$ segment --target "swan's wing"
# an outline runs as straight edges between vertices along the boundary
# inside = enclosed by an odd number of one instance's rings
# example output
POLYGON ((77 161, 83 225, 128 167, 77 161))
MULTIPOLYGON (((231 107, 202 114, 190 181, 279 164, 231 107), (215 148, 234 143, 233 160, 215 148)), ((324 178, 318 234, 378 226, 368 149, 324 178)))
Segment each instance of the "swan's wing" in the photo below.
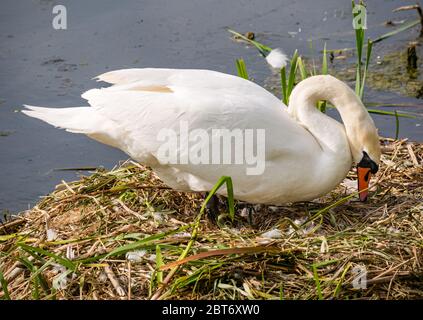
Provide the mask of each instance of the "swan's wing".
MULTIPOLYGON (((113 87, 106 89, 93 89, 82 95, 87 100, 94 110, 114 123, 116 131, 125 131, 126 148, 124 150, 133 156, 137 155, 138 160, 140 155, 155 154, 160 145, 157 137, 163 128, 179 132, 180 126, 186 124, 190 130, 201 129, 209 132, 212 128, 233 130, 237 129, 280 128, 299 127, 292 120, 280 104, 271 106, 267 105, 265 98, 255 95, 242 95, 236 94, 226 89, 199 89, 171 86, 169 91, 130 90, 133 88, 119 88, 113 87)), ((177 154, 188 152, 181 147, 177 154)))
MULTIPOLYGON (((211 136, 214 129, 240 130, 244 133, 247 129, 262 129, 265 133, 265 160, 271 165, 272 160, 285 156, 294 157, 302 153, 305 146, 315 143, 305 129, 292 120, 279 100, 261 87, 237 77, 214 75, 210 75, 214 81, 202 81, 201 74, 188 73, 174 74, 165 82, 143 82, 137 81, 101 89, 94 89, 82 94, 94 110, 115 123, 114 130, 125 133, 117 134, 126 144, 121 148, 135 159, 153 167, 167 177, 166 182, 175 187, 170 180, 175 179, 195 190, 208 190, 221 175, 230 175, 238 179, 247 178, 236 183, 248 189, 259 181, 260 177, 246 177, 246 166, 218 165, 192 165, 180 162, 166 167, 159 156, 160 149, 166 141, 159 139, 160 133, 173 132, 179 136, 182 128, 186 126, 190 132, 199 129, 211 136), (153 87, 162 89, 152 91, 153 87)), ((174 147, 177 159, 192 153, 193 145, 179 142, 174 147)), ((210 147, 210 140, 202 140, 194 145, 200 149, 210 147)))
MULTIPOLYGON (((269 121, 278 128, 282 126, 289 132, 297 132, 302 130, 290 117, 286 111, 286 107, 276 97, 260 86, 239 77, 208 70, 154 69, 127 69, 114 71, 99 76, 99 79, 118 84, 107 88, 89 90, 82 95, 96 111, 116 123, 117 131, 122 129, 131 133, 131 137, 127 136, 128 144, 126 151, 132 155, 153 152, 158 148, 148 143, 156 139, 160 130, 164 128, 176 130, 183 121, 189 125, 191 130, 198 129, 209 130, 216 127, 229 129, 264 128, 270 128, 269 121)), ((187 150, 178 150, 178 152, 187 152, 187 150)))
MULTIPOLYGON (((104 81, 115 85, 107 89, 114 90, 118 90, 129 87, 149 89, 168 88, 172 86, 182 87, 181 88, 209 89, 224 90, 222 89, 232 90, 236 93, 241 94, 247 94, 267 97, 268 101, 273 100, 273 103, 280 100, 260 86, 252 82, 239 77, 211 70, 187 69, 137 68, 132 69, 124 69, 108 72, 95 77, 100 81, 104 81)), ((282 103, 278 101, 278 106, 282 103)))
POLYGON ((129 69, 124 69, 116 70, 101 74, 94 78, 98 81, 103 81, 112 84, 127 84, 133 82, 140 81, 144 81, 147 83, 153 83, 166 84, 168 78, 175 74, 178 69, 152 68, 131 68, 129 69))

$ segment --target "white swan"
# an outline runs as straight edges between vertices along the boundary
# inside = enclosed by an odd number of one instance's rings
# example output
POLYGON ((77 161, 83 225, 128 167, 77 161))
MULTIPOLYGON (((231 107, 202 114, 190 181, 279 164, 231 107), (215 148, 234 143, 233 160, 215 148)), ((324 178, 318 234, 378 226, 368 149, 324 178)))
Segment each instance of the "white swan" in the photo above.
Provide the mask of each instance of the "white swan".
MULTIPOLYGON (((71 132, 83 133, 98 141, 119 148, 137 161, 151 167, 166 184, 178 190, 209 191, 221 176, 230 176, 233 181, 235 198, 252 203, 281 204, 292 202, 312 200, 329 192, 345 178, 354 161, 359 166, 359 186, 361 200, 366 200, 369 175, 377 171, 381 153, 376 126, 362 103, 346 84, 329 75, 314 76, 300 82, 293 90, 288 109, 280 100, 260 86, 239 77, 208 70, 188 70, 147 68, 118 70, 99 75, 97 79, 114 85, 109 87, 89 90, 82 95, 91 107, 55 108, 45 108, 28 106, 24 113, 71 132), (182 122, 188 124, 190 130, 202 129, 211 134, 212 128, 233 129, 265 129, 265 168, 263 173, 258 175, 246 175, 247 164, 220 164, 164 163, 158 154, 164 141, 157 138, 163 128, 179 131, 182 122), (317 110, 315 106, 318 100, 327 100, 337 108, 343 121, 343 125, 317 110)), ((178 156, 183 156, 194 150, 182 143, 174 147, 178 156)), ((226 194, 226 190, 221 190, 221 194, 226 194)))

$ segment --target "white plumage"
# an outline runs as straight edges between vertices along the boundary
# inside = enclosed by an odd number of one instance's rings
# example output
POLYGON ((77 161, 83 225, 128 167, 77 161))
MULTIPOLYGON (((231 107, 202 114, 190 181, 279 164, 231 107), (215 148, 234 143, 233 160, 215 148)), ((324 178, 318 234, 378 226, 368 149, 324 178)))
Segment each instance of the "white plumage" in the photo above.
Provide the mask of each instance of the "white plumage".
MULTIPOLYGON (((359 159, 359 154, 365 149, 375 161, 379 161, 377 134, 373 122, 357 97, 345 84, 330 76, 317 76, 304 80, 293 91, 289 109, 273 95, 260 86, 242 78, 208 70, 148 69, 117 70, 100 75, 96 79, 114 84, 110 87, 90 90, 81 95, 91 106, 67 108, 45 108, 28 106, 24 113, 71 132, 83 133, 98 141, 121 149, 138 162, 151 166, 163 181, 173 188, 180 190, 209 191, 221 176, 232 176, 235 198, 255 203, 279 204, 313 199, 330 191, 345 177, 353 161, 359 159), (265 129, 265 171, 260 175, 246 175, 246 165, 224 164, 163 164, 157 154, 162 142, 157 139, 158 132, 164 128, 178 131, 181 121, 188 123, 190 130, 203 129, 210 133, 213 128, 242 129, 265 129), (345 127, 315 109, 315 101, 322 98, 329 99, 337 106, 345 123, 345 127)), ((175 150, 179 156, 191 152, 182 145, 175 150)))
POLYGON ((276 69, 280 69, 286 66, 288 61, 288 57, 283 53, 281 49, 277 48, 272 50, 271 51, 266 57, 266 60, 270 66, 271 66, 276 69))

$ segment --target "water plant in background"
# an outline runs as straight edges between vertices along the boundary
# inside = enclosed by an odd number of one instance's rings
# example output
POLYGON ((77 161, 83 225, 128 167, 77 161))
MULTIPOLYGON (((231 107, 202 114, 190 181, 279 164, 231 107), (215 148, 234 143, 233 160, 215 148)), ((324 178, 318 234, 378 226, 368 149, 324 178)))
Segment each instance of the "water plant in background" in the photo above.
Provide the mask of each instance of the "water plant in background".
POLYGON ((270 53, 273 49, 252 39, 249 38, 242 34, 235 31, 231 29, 228 29, 228 32, 232 33, 237 39, 241 39, 251 44, 256 47, 256 48, 259 52, 264 58, 270 54, 270 53))
POLYGON ((287 105, 289 104, 289 98, 295 84, 295 79, 297 71, 298 52, 296 49, 290 61, 290 69, 288 75, 286 73, 286 66, 285 66, 280 69, 281 79, 282 97, 283 102, 287 105))
POLYGON ((242 58, 236 60, 236 66, 238 75, 243 78, 247 80, 249 80, 249 78, 245 62, 242 58))
MULTIPOLYGON (((393 30, 379 36, 371 40, 373 44, 382 41, 414 27, 419 24, 421 25, 420 33, 419 37, 423 37, 423 11, 418 3, 417 5, 403 6, 395 9, 391 12, 396 12, 416 9, 419 15, 420 19, 413 20, 403 24, 399 27, 393 30)), ((340 49, 333 49, 327 51, 331 53, 350 51, 353 51, 357 48, 344 48, 340 49)))
MULTIPOLYGON (((290 59, 278 48, 274 49, 255 40, 249 38, 234 30, 228 29, 237 39, 240 39, 254 46, 259 52, 274 69, 280 70, 281 91, 282 101, 285 105, 289 105, 289 97, 297 81, 317 74, 313 56, 312 61, 312 65, 307 72, 307 66, 301 56, 296 49, 290 59), (289 69, 287 66, 289 60, 289 69)), ((373 48, 373 44, 405 30, 415 25, 415 21, 402 27, 387 34, 377 38, 373 41, 369 38, 365 44, 365 28, 357 24, 355 28, 356 58, 356 68, 355 91, 358 97, 363 100, 365 85, 373 48)), ((399 117, 414 118, 414 116, 398 112, 397 110, 391 111, 372 109, 366 107, 369 113, 396 117, 395 122, 396 130, 395 137, 397 140, 399 133, 399 117)), ((329 74, 328 68, 327 54, 334 50, 327 50, 325 42, 322 53, 321 74, 329 74)), ((238 59, 236 63, 238 75, 248 80, 248 76, 245 63, 243 59, 238 59)), ((352 15, 353 21, 359 18, 360 11, 358 9, 366 7, 363 1, 359 2, 360 7, 352 0, 352 15)), ((327 107, 334 108, 325 101, 319 101, 316 107, 325 114, 327 107)), ((312 43, 310 40, 310 45, 312 49, 312 43)))
POLYGON ((362 70, 363 58, 363 48, 365 36, 365 26, 356 23, 356 18, 360 17, 361 13, 360 8, 364 8, 364 4, 362 0, 359 7, 355 4, 355 0, 352 0, 352 5, 353 23, 355 31, 356 41, 356 54, 357 58, 356 67, 356 72, 355 91, 357 95, 362 99, 364 90, 365 82, 372 50, 373 42, 369 39, 367 40, 366 53, 366 57, 364 70, 362 70))

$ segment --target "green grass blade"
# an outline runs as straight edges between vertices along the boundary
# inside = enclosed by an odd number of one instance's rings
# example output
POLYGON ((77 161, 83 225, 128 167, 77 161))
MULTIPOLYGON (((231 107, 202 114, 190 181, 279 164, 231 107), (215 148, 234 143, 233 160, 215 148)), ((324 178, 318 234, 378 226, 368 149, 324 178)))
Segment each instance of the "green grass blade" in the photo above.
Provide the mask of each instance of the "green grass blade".
MULTIPOLYGON (((364 29, 362 28, 355 28, 356 41, 357 59, 361 64, 362 56, 362 51, 364 42, 364 29)), ((354 13, 355 4, 355 0, 352 0, 352 11, 353 19, 360 13, 356 12, 358 13, 354 13)))
POLYGON ((157 245, 156 248, 156 264, 157 274, 156 278, 157 280, 157 284, 160 285, 163 281, 163 271, 160 271, 160 269, 164 264, 162 255, 161 250, 159 245, 157 245))
POLYGON ((10 300, 10 295, 8 290, 8 286, 7 282, 4 277, 0 269, 0 283, 4 294, 3 299, 6 300, 10 300))
POLYGON ((241 58, 236 60, 236 65, 238 76, 247 80, 249 79, 248 73, 246 67, 245 61, 241 58))
POLYGON ((317 272, 317 268, 316 265, 313 265, 312 267, 313 271, 313 275, 315 282, 318 295, 319 300, 323 300, 323 297, 321 289, 320 280, 317 272))
POLYGON ((312 40, 311 38, 309 41, 309 48, 312 59, 312 69, 310 73, 312 74, 310 75, 315 75, 317 74, 316 70, 316 66, 314 56, 314 52, 312 40))
POLYGON ((314 221, 322 216, 331 209, 336 207, 344 203, 350 199, 358 195, 358 192, 355 192, 338 200, 322 209, 309 218, 299 226, 299 228, 303 228, 306 225, 312 221, 314 221))
POLYGON ((119 256, 128 252, 129 251, 135 250, 140 248, 156 240, 162 239, 163 238, 169 235, 177 233, 185 230, 193 226, 191 225, 193 224, 189 224, 173 230, 149 236, 139 241, 134 242, 126 245, 121 246, 115 249, 109 253, 105 256, 104 257, 105 259, 112 256, 119 256))
MULTIPOLYGON (((35 277, 32 282, 33 286, 33 288, 31 292, 32 294, 32 298, 35 300, 39 300, 40 295, 39 294, 39 278, 37 277, 35 277)), ((35 270, 36 272, 36 267, 35 270)))
POLYGON ((360 90, 360 97, 362 98, 364 94, 364 90, 366 78, 367 74, 372 51, 373 43, 370 39, 368 39, 367 46, 366 55, 366 59, 365 68, 364 68, 362 80, 360 84, 361 85, 360 90))
POLYGON ((368 106, 375 107, 379 107, 398 108, 414 108, 423 107, 423 104, 405 103, 392 103, 374 102, 366 102, 366 107, 368 106))
POLYGON ((322 262, 316 263, 313 265, 317 268, 316 269, 328 266, 329 265, 339 262, 339 260, 337 259, 330 259, 332 260, 327 260, 322 262))
POLYGON ((234 201, 233 186, 232 179, 229 177, 227 177, 227 181, 226 182, 227 186, 228 200, 229 211, 229 215, 232 221, 234 220, 235 216, 234 201))
POLYGON ((318 107, 319 111, 323 112, 321 113, 326 113, 326 109, 327 103, 326 101, 319 101, 318 103, 318 107))
POLYGON ((37 253, 41 255, 47 256, 54 259, 56 262, 73 271, 74 271, 76 270, 76 266, 73 262, 68 259, 61 257, 43 249, 30 246, 22 243, 18 243, 18 246, 22 248, 24 250, 29 252, 30 253, 37 253))
POLYGON ((419 24, 421 20, 417 19, 407 23, 396 29, 390 32, 384 34, 372 40, 373 44, 374 43, 378 42, 395 35, 399 33, 407 30, 419 24))
POLYGON ((4 242, 9 240, 15 238, 19 237, 20 235, 16 233, 12 233, 14 234, 1 235, 0 238, 0 242, 4 242))
MULTIPOLYGON (((399 33, 407 30, 421 23, 420 22, 419 18, 418 20, 414 20, 405 24, 402 26, 392 31, 382 35, 372 40, 373 44, 395 35, 399 33)), ((351 51, 356 50, 353 48, 344 48, 340 49, 333 49, 327 51, 329 52, 347 51, 351 51)))
POLYGON ((297 66, 300 72, 301 79, 303 80, 307 78, 308 77, 307 72, 305 68, 304 64, 301 57, 298 57, 297 62, 297 66))
POLYGON ((208 195, 202 205, 201 210, 200 208, 200 213, 204 211, 207 204, 209 202, 213 195, 215 195, 217 191, 222 185, 226 183, 227 189, 227 195, 229 210, 229 215, 232 220, 234 219, 235 213, 234 205, 233 186, 231 177, 226 176, 222 176, 210 191, 208 195))
POLYGON ((247 42, 255 46, 263 57, 267 57, 265 56, 273 49, 256 41, 249 39, 243 35, 233 30, 229 29, 227 31, 233 34, 247 42))
POLYGON ((33 272, 33 265, 26 257, 20 256, 22 257, 18 257, 17 260, 31 272, 33 272))
POLYGON ((189 275, 183 276, 175 280, 175 284, 173 285, 173 289, 179 289, 187 286, 192 283, 198 282, 201 278, 203 274, 208 274, 212 271, 221 268, 223 265, 223 263, 216 263, 214 264, 208 264, 203 266, 199 268, 189 275))
MULTIPOLYGON (((362 56, 364 40, 364 29, 362 28, 355 28, 356 44, 356 53, 357 57, 356 68, 356 82, 355 91, 357 95, 361 98, 363 97, 360 95, 361 87, 361 70, 362 56)), ((355 4, 355 0, 352 0, 352 6, 353 12, 352 10, 353 19, 355 19, 355 17, 360 13, 354 13, 355 4)))
POLYGON ((334 291, 334 293, 333 297, 336 298, 337 298, 342 286, 343 281, 347 272, 351 266, 351 265, 352 264, 348 263, 344 270, 336 287, 334 291))
MULTIPOLYGON (((373 43, 371 39, 368 39, 366 51, 366 57, 365 72, 367 72, 369 65, 371 57, 372 50, 373 46, 373 43)), ((363 74, 366 75, 366 74, 367 73, 363 74)))
POLYGON ((324 75, 328 74, 328 70, 327 55, 326 42, 325 42, 323 51, 322 64, 322 74, 324 75))
POLYGON ((402 113, 387 111, 383 110, 371 109, 367 109, 368 112, 373 114, 384 115, 399 117, 415 119, 416 118, 415 116, 402 113))
MULTIPOLYGON (((393 104, 372 103, 365 103, 366 108, 369 113, 380 115, 392 116, 396 117, 395 112, 388 111, 376 109, 367 108, 367 106, 382 107, 401 107, 401 105, 393 104)), ((418 118, 419 117, 411 114, 397 112, 398 117, 414 119, 418 118)), ((329 108, 335 108, 332 104, 327 104, 328 109, 329 108)), ((414 107, 414 105, 405 105, 408 107, 414 107)))
MULTIPOLYGON (((210 191, 208 195, 204 201, 197 216, 193 229, 190 240, 184 250, 179 257, 177 261, 183 260, 187 256, 193 245, 196 240, 202 216, 203 216, 207 204, 210 200, 216 193, 221 186, 226 183, 227 189, 228 202, 229 210, 229 215, 233 221, 235 213, 234 206, 233 190, 232 179, 227 176, 222 176, 210 191)), ((173 267, 166 277, 164 282, 168 283, 178 270, 179 266, 173 267)), ((162 295, 163 286, 162 285, 150 299, 156 299, 160 297, 166 296, 166 293, 162 295)))
POLYGON ((356 42, 357 56, 357 60, 361 65, 362 58, 363 46, 364 42, 363 39, 364 35, 362 29, 357 29, 356 32, 356 42))
MULTIPOLYGON (((321 72, 323 75, 327 75, 328 73, 327 53, 326 41, 324 44, 322 59, 322 68, 321 72)), ((326 106, 327 102, 325 101, 319 101, 318 104, 318 108, 322 113, 326 113, 326 106)))
POLYGON ((287 97, 288 97, 287 101, 289 104, 289 98, 294 86, 295 82, 297 67, 298 52, 296 49, 291 60, 290 71, 288 80, 287 91, 287 97))
POLYGON ((34 278, 41 274, 47 267, 53 264, 54 260, 55 259, 51 258, 49 260, 34 272, 31 276, 31 278, 34 278))
POLYGON ((52 291, 53 295, 55 295, 56 289, 53 289, 61 286, 59 284, 69 276, 72 272, 71 270, 67 270, 63 272, 62 272, 55 277, 52 282, 52 291))
POLYGON ((31 272, 31 276, 30 278, 32 283, 33 283, 36 296, 35 300, 36 298, 37 300, 39 296, 38 287, 41 285, 46 294, 49 294, 49 287, 47 282, 40 272, 39 271, 39 270, 30 260, 25 257, 18 257, 17 260, 23 265, 31 272))
POLYGON ((396 126, 395 136, 395 140, 398 140, 399 133, 400 127, 399 119, 397 111, 395 110, 396 126))
POLYGON ((360 73, 360 68, 358 65, 356 68, 356 74, 355 91, 356 95, 361 98, 360 95, 361 82, 360 79, 361 78, 360 73))
POLYGON ((288 105, 287 85, 286 72, 286 67, 283 67, 280 72, 281 72, 281 84, 282 96, 282 100, 285 105, 288 105))

